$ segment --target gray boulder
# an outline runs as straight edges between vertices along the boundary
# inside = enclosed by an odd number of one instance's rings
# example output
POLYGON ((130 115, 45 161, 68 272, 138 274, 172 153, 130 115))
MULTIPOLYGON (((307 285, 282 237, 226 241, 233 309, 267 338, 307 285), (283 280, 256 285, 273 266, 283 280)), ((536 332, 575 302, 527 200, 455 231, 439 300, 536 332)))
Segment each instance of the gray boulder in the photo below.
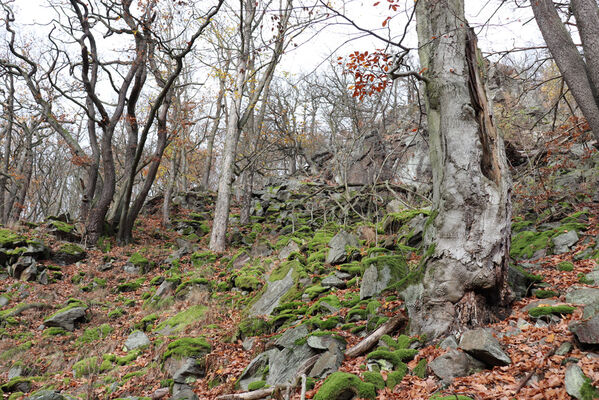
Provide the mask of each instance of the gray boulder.
POLYGON ((26 399, 29 400, 65 400, 65 397, 63 395, 56 391, 50 390, 41 390, 34 393, 26 399))
POLYGON ((581 393, 581 389, 585 382, 586 378, 582 370, 577 364, 572 364, 567 367, 565 374, 565 384, 566 392, 571 396, 577 399, 582 399, 581 393))
POLYGON ((83 307, 73 307, 56 313, 48 318, 43 322, 45 326, 50 327, 60 327, 68 331, 73 331, 76 323, 81 322, 85 320, 85 315, 87 308, 83 307))
POLYGON ((575 288, 566 293, 566 302, 576 304, 583 305, 584 309, 583 318, 590 318, 599 313, 599 288, 575 288))
POLYGON ((372 265, 364 272, 360 289, 360 298, 361 300, 375 296, 381 293, 389 284, 391 280, 391 269, 386 265, 379 269, 376 265, 372 265))
POLYGON ((481 370, 486 366, 480 361, 461 351, 453 349, 447 353, 433 360, 429 365, 434 374, 438 377, 445 383, 450 383, 455 378, 469 375, 481 370))
POLYGON ((260 354, 251 361, 245 369, 239 378, 238 383, 241 390, 248 391, 248 385, 253 382, 263 380, 264 375, 268 366, 270 356, 279 352, 275 349, 271 349, 267 351, 260 354))
POLYGON ((280 250, 278 256, 279 260, 286 260, 292 253, 301 251, 300 250, 299 246, 295 241, 291 240, 290 240, 288 244, 280 250))
POLYGON ((298 371, 308 359, 317 354, 317 352, 306 344, 305 344, 291 348, 286 348, 277 352, 269 357, 269 369, 266 381, 270 386, 289 384, 295 378, 298 371))
POLYGON ((194 379, 203 377, 205 374, 205 369, 204 364, 199 362, 196 358, 188 357, 183 365, 173 374, 173 381, 176 383, 187 383, 187 379, 190 378, 194 379))
POLYGON ((570 251, 571 248, 579 239, 576 231, 572 230, 565 233, 559 235, 553 238, 552 240, 554 247, 554 254, 561 254, 570 251))
POLYGON ((494 366, 503 366, 511 364, 511 359, 503 350, 497 339, 489 332, 484 329, 481 328, 464 332, 460 340, 460 348, 477 359, 484 362, 489 365, 494 366))
POLYGON ((321 285, 324 287, 333 287, 337 288, 342 289, 346 287, 346 282, 335 275, 332 275, 325 278, 321 281, 321 285))
POLYGON ((599 314, 597 314, 589 320, 584 321, 580 322, 576 322, 570 325, 570 329, 575 335, 579 342, 585 345, 599 345, 599 314))
POLYGON ((21 275, 28 269, 31 267, 35 267, 37 263, 33 257, 29 256, 20 257, 15 263, 8 268, 8 272, 10 276, 16 279, 21 279, 21 275))
POLYGON ((293 348, 297 340, 305 338, 309 334, 309 330, 305 324, 302 324, 287 330, 273 343, 280 348, 293 348))
POLYGON ((595 284, 599 284, 599 268, 597 268, 595 269, 589 273, 588 272, 585 276, 588 281, 591 281, 595 283, 595 284))
POLYGON ((151 344, 150 340, 144 332, 137 330, 129 335, 124 345, 127 351, 135 350, 136 349, 145 347, 151 344))
POLYGON ((294 285, 293 275, 293 269, 291 268, 284 278, 274 282, 270 281, 268 283, 264 293, 256 303, 254 303, 250 311, 250 316, 265 315, 269 315, 278 305, 281 297, 287 293, 294 285))
POLYGON ((458 344, 456 339, 454 335, 449 335, 444 339, 440 342, 439 347, 443 349, 456 349, 458 348, 458 344))
POLYGON ((358 247, 359 243, 357 236, 346 232, 342 230, 335 235, 329 242, 328 245, 330 248, 325 263, 334 265, 342 263, 347 260, 346 248, 347 246, 358 247))
POLYGON ((173 394, 171 398, 169 399, 174 400, 199 400, 199 398, 188 385, 179 385, 182 387, 177 387, 176 391, 175 388, 176 384, 173 388, 173 394))

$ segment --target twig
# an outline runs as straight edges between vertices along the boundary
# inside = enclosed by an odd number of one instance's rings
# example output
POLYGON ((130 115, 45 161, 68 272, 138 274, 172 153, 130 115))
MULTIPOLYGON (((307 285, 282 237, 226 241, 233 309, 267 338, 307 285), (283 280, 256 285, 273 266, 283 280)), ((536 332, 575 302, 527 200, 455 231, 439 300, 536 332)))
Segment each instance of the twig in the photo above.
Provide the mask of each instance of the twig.
POLYGON ((306 398, 306 383, 307 377, 306 379, 306 374, 302 374, 301 379, 302 379, 301 388, 300 400, 305 400, 306 398))
POLYGON ((408 320, 403 310, 401 313, 393 317, 387 322, 381 326, 374 332, 355 346, 349 349, 345 353, 345 357, 350 358, 356 357, 364 353, 374 346, 379 340, 384 335, 394 331, 402 324, 408 320))
MULTIPOLYGON (((531 371, 528 372, 526 376, 522 379, 515 391, 514 396, 518 394, 521 389, 522 389, 535 373, 537 371, 538 367, 534 367, 531 371)), ((559 347, 554 347, 542 360, 541 364, 542 364, 550 357, 554 355, 558 348, 559 347)))

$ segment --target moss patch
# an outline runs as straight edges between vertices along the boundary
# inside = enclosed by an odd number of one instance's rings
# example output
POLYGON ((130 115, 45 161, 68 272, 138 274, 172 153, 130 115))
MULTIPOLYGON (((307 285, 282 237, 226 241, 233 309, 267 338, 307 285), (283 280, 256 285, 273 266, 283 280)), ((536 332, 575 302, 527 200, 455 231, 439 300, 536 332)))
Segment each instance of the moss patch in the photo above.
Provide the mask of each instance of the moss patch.
POLYGON ((188 325, 192 323, 196 322, 203 318, 207 310, 207 307, 202 305, 195 305, 183 311, 163 322, 156 327, 155 331, 159 331, 165 328, 169 327, 175 332, 179 331, 183 329, 188 325))
POLYGON ((75 378, 79 378, 85 376, 95 373, 99 371, 98 359, 94 355, 94 357, 85 358, 79 361, 73 365, 73 374, 75 378))
POLYGON ((565 305, 558 305, 556 306, 541 306, 533 308, 528 311, 529 315, 534 318, 539 318, 543 316, 551 315, 570 314, 576 309, 576 307, 565 305))
POLYGON ((376 399, 376 391, 373 384, 364 382, 354 375, 349 373, 341 372, 335 372, 328 377, 324 382, 322 386, 315 396, 313 400, 336 400, 340 398, 350 398, 355 397, 359 398, 372 399, 376 399))
POLYGON ((199 357, 211 352, 211 345, 202 337, 185 337, 169 343, 162 359, 166 359, 170 357, 181 359, 187 357, 199 357))

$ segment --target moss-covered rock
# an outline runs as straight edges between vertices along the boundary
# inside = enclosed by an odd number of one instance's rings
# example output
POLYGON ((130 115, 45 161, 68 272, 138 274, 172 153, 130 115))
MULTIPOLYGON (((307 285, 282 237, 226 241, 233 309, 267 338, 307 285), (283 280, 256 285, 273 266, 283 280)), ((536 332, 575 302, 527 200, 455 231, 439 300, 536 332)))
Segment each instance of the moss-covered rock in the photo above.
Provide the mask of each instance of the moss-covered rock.
POLYGON ((538 251, 545 248, 551 250, 553 246, 552 239, 566 232, 573 231, 578 231, 586 229, 586 225, 576 222, 567 222, 560 227, 540 232, 529 230, 520 232, 512 236, 512 241, 510 249, 510 256, 514 259, 530 259, 538 251))
POLYGON ((77 340, 78 343, 85 344, 91 343, 104 338, 108 337, 114 330, 109 324, 103 324, 98 327, 87 328, 81 335, 77 340))
POLYGON ((386 360, 392 363, 396 367, 407 361, 411 360, 418 354, 418 350, 414 349, 400 349, 393 351, 382 349, 377 349, 367 355, 367 359, 381 359, 386 360))
POLYGON ((249 391, 253 391, 261 389, 265 387, 266 385, 266 381, 262 380, 257 381, 252 382, 248 385, 248 389, 249 391))
POLYGON ((73 377, 78 378, 99 372, 99 367, 98 358, 94 356, 95 357, 91 357, 85 358, 79 361, 73 365, 73 377))
POLYGON ((240 322, 238 328, 238 332, 237 336, 242 340, 248 337, 257 336, 270 332, 270 327, 269 323, 261 318, 257 317, 249 317, 240 322))
POLYGON ((380 372, 371 371, 367 371, 362 374, 363 376, 364 382, 365 382, 373 384, 376 389, 379 390, 383 389, 385 386, 385 382, 383 377, 380 372))
POLYGON ((564 262, 560 262, 557 266, 558 270, 565 272, 570 272, 574 270, 574 265, 572 262, 568 261, 562 261, 564 262))
POLYGON ((211 345, 204 337, 185 337, 176 340, 168 344, 167 348, 163 355, 163 359, 165 360, 170 357, 181 359, 189 357, 199 358, 211 352, 211 345))
POLYGON ((171 332, 178 332, 185 328, 188 325, 196 322, 201 320, 204 316, 208 308, 202 305, 194 305, 159 324, 155 329, 155 331, 161 331, 163 330, 171 332))
POLYGON ((422 379, 426 378, 427 372, 427 368, 428 364, 426 359, 424 358, 420 360, 419 361, 412 371, 412 375, 416 376, 422 379))
POLYGON ((87 255, 86 251, 81 247, 73 243, 63 243, 59 248, 53 255, 52 258, 53 261, 61 265, 67 265, 83 260, 87 255))
POLYGON ((571 314, 576 310, 576 307, 565 305, 556 305, 554 306, 542 306, 531 308, 528 312, 531 317, 536 318, 540 318, 544 316, 552 315, 571 314))
POLYGON ((373 384, 364 382, 355 375, 343 372, 335 372, 328 377, 324 382, 322 386, 315 396, 313 400, 335 400, 345 398, 356 398, 375 399, 376 397, 376 391, 373 384))

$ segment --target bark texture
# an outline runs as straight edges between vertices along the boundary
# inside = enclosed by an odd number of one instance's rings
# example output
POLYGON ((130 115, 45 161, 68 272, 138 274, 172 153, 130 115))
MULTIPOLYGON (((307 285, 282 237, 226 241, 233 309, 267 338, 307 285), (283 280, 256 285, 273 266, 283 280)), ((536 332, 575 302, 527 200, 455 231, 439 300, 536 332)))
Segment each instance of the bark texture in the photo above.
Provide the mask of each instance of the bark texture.
POLYGON ((429 255, 421 282, 408 288, 405 293, 413 331, 432 339, 492 320, 498 309, 509 302, 509 292, 506 282, 511 223, 510 180, 502 137, 495 129, 480 71, 485 64, 477 51, 475 36, 465 21, 463 0, 419 0, 416 9, 421 64, 427 79, 425 96, 430 142, 431 161, 433 172, 433 211, 428 224, 425 238, 429 247, 429 255))
POLYGON ((572 0, 571 6, 574 13, 583 47, 584 58, 579 52, 570 34, 562 22, 552 0, 533 0, 531 4, 535 19, 540 29, 544 39, 564 79, 594 134, 595 139, 599 142, 599 99, 597 95, 599 80, 599 12, 596 0, 572 0))

